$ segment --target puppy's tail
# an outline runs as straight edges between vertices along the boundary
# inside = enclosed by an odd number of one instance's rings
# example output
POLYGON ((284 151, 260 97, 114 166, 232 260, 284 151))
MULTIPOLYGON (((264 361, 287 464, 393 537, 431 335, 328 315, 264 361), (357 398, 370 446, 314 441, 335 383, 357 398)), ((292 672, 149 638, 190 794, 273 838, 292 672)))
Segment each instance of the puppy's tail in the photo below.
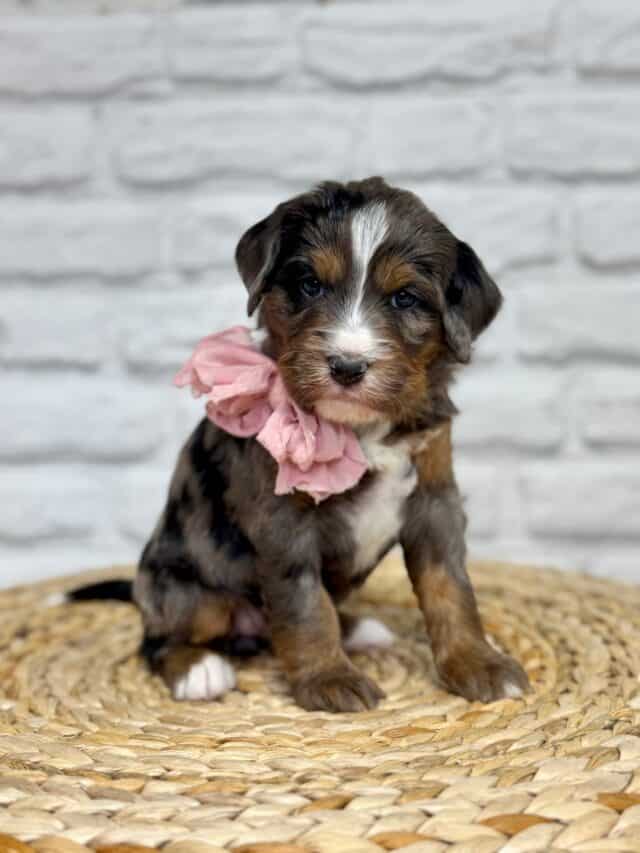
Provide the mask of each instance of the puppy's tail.
POLYGON ((113 600, 127 602, 132 602, 132 581, 122 579, 113 579, 77 588, 62 594, 52 594, 47 603, 51 606, 68 602, 107 600, 113 600))

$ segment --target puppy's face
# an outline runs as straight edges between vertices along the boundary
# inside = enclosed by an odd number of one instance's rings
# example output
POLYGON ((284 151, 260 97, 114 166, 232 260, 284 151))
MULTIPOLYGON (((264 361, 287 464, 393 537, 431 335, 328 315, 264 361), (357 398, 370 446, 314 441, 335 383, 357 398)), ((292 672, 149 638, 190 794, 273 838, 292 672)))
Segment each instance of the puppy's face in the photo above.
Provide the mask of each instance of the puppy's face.
POLYGON ((250 314, 260 303, 260 323, 266 327, 281 373, 291 395, 301 406, 333 421, 358 424, 383 420, 398 424, 418 422, 427 410, 434 385, 454 361, 469 361, 472 339, 490 322, 500 306, 500 293, 471 249, 461 242, 411 193, 391 188, 378 177, 345 185, 331 183, 284 203, 242 237, 235 257, 248 290, 250 314))

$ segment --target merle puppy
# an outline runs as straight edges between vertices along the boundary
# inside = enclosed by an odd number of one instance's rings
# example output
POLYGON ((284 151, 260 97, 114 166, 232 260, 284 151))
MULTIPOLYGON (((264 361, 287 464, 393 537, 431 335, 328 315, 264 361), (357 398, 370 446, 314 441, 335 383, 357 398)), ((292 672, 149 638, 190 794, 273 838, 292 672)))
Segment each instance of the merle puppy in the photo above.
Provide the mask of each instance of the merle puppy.
POLYGON ((205 419, 198 425, 180 453, 163 512, 141 558, 133 593, 146 626, 143 653, 179 699, 211 699, 235 686, 230 652, 251 652, 268 641, 283 667, 296 700, 304 708, 342 712, 373 708, 384 694, 350 662, 344 648, 388 642, 391 635, 380 623, 348 624, 336 609, 351 590, 361 585, 390 547, 399 542, 425 622, 441 684, 468 699, 487 701, 521 694, 529 685, 522 667, 487 644, 465 563, 465 517, 452 466, 451 421, 455 411, 447 390, 456 367, 470 360, 473 340, 493 320, 501 304, 501 293, 470 246, 458 240, 415 195, 372 178, 347 184, 327 183, 281 204, 242 236, 236 251, 237 268, 248 291, 248 314, 257 311, 263 351, 276 361, 290 395, 303 409, 354 428, 369 462, 369 470, 355 488, 317 504, 305 494, 274 495, 276 463, 255 439, 236 439, 205 419))

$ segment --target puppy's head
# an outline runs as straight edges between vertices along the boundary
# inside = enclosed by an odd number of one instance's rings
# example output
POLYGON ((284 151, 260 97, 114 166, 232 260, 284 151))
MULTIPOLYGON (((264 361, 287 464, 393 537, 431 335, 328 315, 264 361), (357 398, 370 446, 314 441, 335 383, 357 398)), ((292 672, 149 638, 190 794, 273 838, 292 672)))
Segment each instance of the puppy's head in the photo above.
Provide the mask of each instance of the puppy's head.
POLYGON ((355 424, 385 420, 397 424, 418 423, 428 411, 436 386, 445 382, 454 363, 469 362, 473 339, 492 321, 501 304, 500 292, 471 248, 457 239, 412 193, 390 187, 380 177, 346 184, 328 183, 282 204, 243 235, 236 250, 236 263, 249 293, 249 315, 260 305, 260 323, 269 331, 270 353, 277 361, 290 394, 302 407, 335 421, 355 424))

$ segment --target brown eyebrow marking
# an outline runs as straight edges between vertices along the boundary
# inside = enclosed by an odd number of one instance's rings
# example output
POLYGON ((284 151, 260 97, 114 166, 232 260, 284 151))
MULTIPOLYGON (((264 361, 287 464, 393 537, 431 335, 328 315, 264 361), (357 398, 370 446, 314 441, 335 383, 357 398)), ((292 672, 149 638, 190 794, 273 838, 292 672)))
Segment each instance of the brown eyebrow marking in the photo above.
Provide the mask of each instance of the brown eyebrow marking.
POLYGON ((415 268, 409 263, 397 256, 392 254, 386 256, 380 260, 376 266, 375 273, 376 282, 386 294, 402 288, 416 281, 419 275, 415 268))
POLYGON ((339 250, 329 247, 311 249, 310 258, 317 276, 321 281, 329 283, 337 283, 346 276, 346 266, 344 257, 339 252, 339 250))

